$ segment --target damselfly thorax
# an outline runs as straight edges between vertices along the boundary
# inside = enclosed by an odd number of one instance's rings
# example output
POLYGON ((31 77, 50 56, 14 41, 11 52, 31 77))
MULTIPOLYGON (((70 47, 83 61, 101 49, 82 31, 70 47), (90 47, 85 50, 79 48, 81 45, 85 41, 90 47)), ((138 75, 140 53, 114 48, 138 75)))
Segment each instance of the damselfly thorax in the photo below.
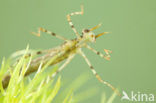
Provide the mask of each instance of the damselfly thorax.
MULTIPOLYGON (((47 63, 50 59, 56 55, 58 55, 56 59, 53 61, 52 61, 50 65, 53 65, 61 62, 69 57, 69 56, 77 54, 81 49, 82 48, 86 46, 87 46, 87 44, 89 41, 89 39, 84 36, 86 35, 82 34, 83 35, 79 38, 76 38, 71 40, 67 40, 61 45, 55 48, 48 50, 50 51, 46 54, 33 60, 30 67, 35 68, 37 69, 42 61, 43 63, 43 65, 47 63)), ((38 50, 38 54, 40 54, 42 51, 39 52, 38 50)), ((28 72, 25 74, 27 75, 30 73, 28 72)), ((34 70, 32 69, 30 68, 30 70, 34 70)), ((86 32, 86 29, 85 30, 86 32)), ((29 69, 28 70, 29 72, 29 69)))

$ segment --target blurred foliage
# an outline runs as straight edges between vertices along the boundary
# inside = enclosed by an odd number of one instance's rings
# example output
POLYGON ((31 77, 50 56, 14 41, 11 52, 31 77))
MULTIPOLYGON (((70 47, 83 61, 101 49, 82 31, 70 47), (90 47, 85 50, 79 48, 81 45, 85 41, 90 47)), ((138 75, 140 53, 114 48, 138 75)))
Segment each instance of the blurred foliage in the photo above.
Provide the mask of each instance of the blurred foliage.
MULTIPOLYGON (((27 58, 26 60, 25 55, 26 55, 28 51, 28 47, 25 51, 24 55, 20 58, 19 62, 15 65, 13 70, 9 70, 9 71, 11 74, 11 78, 7 89, 5 90, 3 89, 2 82, 4 76, 8 71, 9 66, 10 68, 10 60, 5 60, 4 58, 1 65, 0 74, 0 92, 0 103, 79 103, 84 101, 84 100, 94 96, 97 92, 98 89, 94 87, 76 94, 73 92, 75 91, 82 86, 87 81, 89 77, 85 73, 76 78, 72 83, 68 84, 67 88, 60 90, 61 86, 65 86, 61 84, 61 76, 60 76, 57 78, 53 79, 50 77, 58 68, 57 66, 52 69, 48 72, 47 73, 45 69, 48 67, 48 64, 42 67, 42 62, 37 72, 31 77, 30 76, 24 77, 24 75, 26 71, 30 64, 33 57, 27 58)), ((113 103, 112 102, 115 96, 113 93, 113 96, 106 102, 104 94, 102 97, 101 103, 113 103)))

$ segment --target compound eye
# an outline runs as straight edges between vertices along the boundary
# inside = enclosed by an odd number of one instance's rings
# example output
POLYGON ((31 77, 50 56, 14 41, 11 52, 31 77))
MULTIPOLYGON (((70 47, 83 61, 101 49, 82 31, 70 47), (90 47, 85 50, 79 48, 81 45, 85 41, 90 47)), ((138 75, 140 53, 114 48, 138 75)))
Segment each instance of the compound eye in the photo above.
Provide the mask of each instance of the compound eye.
POLYGON ((85 33, 87 33, 91 31, 89 29, 85 29, 84 32, 85 33))

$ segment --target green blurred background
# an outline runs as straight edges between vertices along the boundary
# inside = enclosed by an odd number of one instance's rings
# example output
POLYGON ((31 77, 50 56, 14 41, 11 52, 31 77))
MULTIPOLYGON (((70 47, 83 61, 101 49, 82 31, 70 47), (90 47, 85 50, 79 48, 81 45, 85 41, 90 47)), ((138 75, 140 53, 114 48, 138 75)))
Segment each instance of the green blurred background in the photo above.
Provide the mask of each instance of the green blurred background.
MULTIPOLYGON (((46 49, 54 47, 61 44, 62 42, 54 37, 47 35, 43 35, 39 38, 29 33, 33 31, 37 31, 37 27, 42 27, 47 29, 67 38, 75 38, 75 35, 68 24, 66 17, 67 14, 76 11, 80 11, 80 5, 83 4, 84 6, 84 16, 76 16, 72 17, 73 22, 75 26, 80 33, 83 28, 90 28, 100 23, 103 23, 102 27, 96 30, 95 29, 95 33, 100 33, 106 31, 112 32, 111 34, 105 35, 97 39, 96 44, 92 44, 90 45, 99 51, 104 53, 102 49, 109 49, 113 51, 111 57, 111 61, 107 61, 101 58, 87 49, 83 49, 89 59, 96 70, 101 76, 104 80, 108 81, 115 86, 129 93, 132 91, 144 93, 152 93, 156 95, 156 84, 155 80, 156 76, 156 57, 156 46, 155 48, 156 40, 156 0, 24 0, 1 0, 0 3, 0 61, 4 57, 9 57, 11 53, 12 53, 18 50, 25 49, 28 43, 31 49, 46 49)), ((91 72, 88 66, 85 62, 81 56, 77 55, 69 65, 61 72, 62 80, 67 79, 72 82, 73 79, 85 72, 89 74, 90 80, 79 90, 83 90, 90 87, 95 87, 100 91, 93 97, 83 102, 85 103, 99 103, 101 98, 101 94, 105 91, 107 98, 112 94, 112 90, 106 86, 98 82, 91 72)), ((115 98, 115 103, 120 103, 120 97, 115 98)))

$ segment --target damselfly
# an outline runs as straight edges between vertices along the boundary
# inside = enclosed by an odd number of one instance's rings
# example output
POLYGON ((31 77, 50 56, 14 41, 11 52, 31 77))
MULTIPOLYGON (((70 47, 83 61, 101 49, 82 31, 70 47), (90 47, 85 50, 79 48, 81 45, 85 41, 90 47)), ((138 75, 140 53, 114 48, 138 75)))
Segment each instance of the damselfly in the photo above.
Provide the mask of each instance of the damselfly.
MULTIPOLYGON (((69 24, 76 35, 77 38, 75 39, 70 40, 63 37, 43 28, 39 28, 37 34, 36 32, 32 32, 32 34, 39 36, 40 36, 41 32, 44 32, 64 41, 64 43, 58 47, 47 50, 39 51, 35 53, 38 55, 45 54, 41 56, 36 58, 33 60, 32 61, 29 68, 28 69, 25 75, 28 75, 33 72, 37 71, 37 70, 39 67, 41 62, 43 62, 43 66, 44 65, 53 57, 57 55, 57 56, 54 61, 51 62, 50 65, 53 65, 61 62, 65 60, 66 60, 59 68, 54 74, 53 72, 52 78, 54 78, 58 73, 64 69, 66 65, 70 63, 70 62, 74 57, 76 54, 80 54, 84 59, 90 68, 90 69, 97 79, 102 83, 108 86, 109 87, 119 95, 121 94, 109 83, 105 81, 99 76, 90 62, 82 50, 82 48, 86 48, 90 50, 95 53, 101 57, 107 59, 105 60, 110 60, 110 55, 108 54, 112 51, 105 49, 104 48, 105 54, 103 54, 97 51, 93 48, 88 45, 88 43, 95 43, 96 39, 101 36, 108 33, 109 32, 105 32, 95 35, 93 32, 93 31, 101 26, 101 24, 98 25, 90 29, 86 29, 82 30, 82 35, 79 35, 79 34, 73 24, 71 20, 71 16, 77 15, 81 15, 84 13, 83 6, 81 6, 81 11, 79 12, 74 12, 70 14, 67 15, 67 20, 69 23, 69 24)), ((27 55, 30 56, 31 54, 27 55)))

